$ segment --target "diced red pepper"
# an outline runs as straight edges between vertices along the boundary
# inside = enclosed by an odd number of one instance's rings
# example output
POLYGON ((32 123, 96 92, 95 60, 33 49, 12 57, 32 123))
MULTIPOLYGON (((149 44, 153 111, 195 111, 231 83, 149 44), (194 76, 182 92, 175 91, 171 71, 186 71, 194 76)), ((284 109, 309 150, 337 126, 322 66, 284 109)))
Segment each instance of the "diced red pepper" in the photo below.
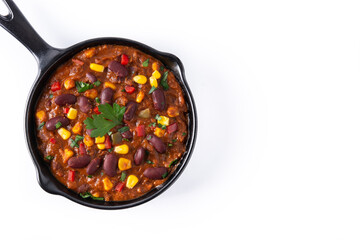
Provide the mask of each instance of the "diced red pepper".
POLYGON ((61 87, 60 82, 54 82, 51 86, 51 91, 54 92, 61 89, 61 87))
POLYGON ((125 91, 130 94, 134 92, 135 91, 135 87, 127 85, 125 87, 125 91))
POLYGON ((79 145, 79 151, 80 155, 85 155, 86 154, 86 150, 85 146, 83 142, 80 142, 79 145))
POLYGON ((105 144, 105 149, 110 149, 112 147, 111 140, 109 135, 105 135, 105 139, 104 146, 105 144))
POLYGON ((49 141, 53 144, 57 143, 56 142, 55 138, 50 138, 50 140, 49 141))
POLYGON ((79 65, 83 65, 85 63, 80 60, 76 59, 72 59, 72 62, 79 65))
POLYGON ((93 110, 95 113, 96 114, 101 114, 101 112, 99 112, 99 109, 97 105, 93 110))
POLYGON ((178 125, 177 127, 177 123, 174 123, 172 124, 168 126, 167 125, 167 130, 169 134, 174 132, 177 131, 178 125))
POLYGON ((145 136, 145 125, 140 125, 136 127, 136 130, 135 128, 138 137, 142 137, 145 136))
POLYGON ((68 181, 73 182, 75 179, 75 171, 71 170, 69 170, 68 175, 68 181))
POLYGON ((69 112, 70 108, 65 107, 63 110, 64 113, 67 114, 69 112))
POLYGON ((123 182, 118 184, 117 184, 115 188, 116 191, 121 192, 125 185, 125 183, 123 182))
POLYGON ((129 61, 129 59, 127 55, 123 54, 121 56, 121 64, 123 65, 127 65, 129 61))

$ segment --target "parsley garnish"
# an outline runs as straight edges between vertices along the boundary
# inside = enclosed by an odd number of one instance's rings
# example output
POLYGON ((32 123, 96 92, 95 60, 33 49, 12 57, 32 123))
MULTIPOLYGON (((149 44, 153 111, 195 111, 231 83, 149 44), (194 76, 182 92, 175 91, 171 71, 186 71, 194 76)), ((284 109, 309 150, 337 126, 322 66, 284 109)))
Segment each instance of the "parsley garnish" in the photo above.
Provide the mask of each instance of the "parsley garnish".
POLYGON ((185 136, 186 134, 186 132, 184 132, 183 131, 182 136, 185 136))
POLYGON ((94 197, 91 193, 87 192, 83 193, 80 193, 80 196, 83 198, 89 198, 90 197, 94 200, 104 200, 104 198, 102 197, 94 197))
POLYGON ((49 97, 51 100, 53 98, 53 94, 50 94, 49 97))
POLYGON ((96 97, 95 100, 97 103, 100 103, 100 98, 98 97, 96 97))
POLYGON ((164 70, 164 66, 161 66, 160 69, 162 72, 164 70))
POLYGON ((90 178, 94 177, 91 175, 86 176, 89 178, 90 178))
POLYGON ((120 133, 123 133, 129 130, 129 127, 127 126, 125 126, 121 128, 118 130, 120 133))
POLYGON ((55 126, 56 128, 57 129, 61 127, 62 125, 62 123, 61 122, 57 122, 55 126))
POLYGON ((162 176, 162 178, 166 178, 168 174, 168 172, 165 172, 162 176))
POLYGON ((148 67, 149 63, 149 59, 148 59, 146 60, 142 63, 143 68, 144 67, 148 67))
POLYGON ((45 157, 46 160, 50 160, 49 161, 54 159, 54 157, 50 155, 49 155, 45 157))
POLYGON ((175 165, 178 161, 178 159, 173 160, 169 165, 169 169, 172 165, 175 165))
POLYGON ((149 127, 155 127, 156 125, 156 123, 151 123, 150 122, 149 127))
POLYGON ((77 147, 78 147, 80 146, 76 143, 79 141, 84 139, 84 137, 79 135, 76 135, 75 139, 73 139, 75 140, 71 139, 71 144, 70 145, 72 148, 76 146, 77 147))
POLYGON ((151 161, 149 160, 145 161, 149 164, 155 164, 151 161))
POLYGON ((94 81, 94 84, 96 87, 100 85, 101 83, 98 79, 95 83, 94 81))
POLYGON ((45 124, 45 122, 42 122, 38 127, 38 128, 36 129, 41 130, 45 124))
POLYGON ((161 118, 158 113, 155 117, 155 118, 157 121, 161 121, 161 118))
POLYGON ((149 94, 150 94, 156 90, 157 88, 154 86, 152 86, 152 87, 148 93, 149 94))
POLYGON ((109 149, 108 150, 109 153, 112 152, 113 148, 111 148, 109 149))
POLYGON ((177 140, 178 139, 173 139, 172 141, 174 144, 177 140))
POLYGON ((125 112, 126 108, 124 106, 122 107, 115 103, 113 104, 113 108, 110 104, 106 103, 105 104, 101 104, 97 107, 101 113, 101 114, 91 116, 94 118, 89 118, 89 117, 85 120, 84 121, 85 126, 86 124, 86 129, 93 129, 90 136, 93 137, 101 137, 108 133, 112 128, 122 123, 123 116, 125 112))
POLYGON ((119 179, 123 182, 126 178, 126 174, 127 173, 123 172, 121 174, 121 179, 119 179))
POLYGON ((93 88, 94 86, 93 84, 89 83, 80 82, 76 81, 75 86, 76 84, 77 91, 80 93, 85 92, 85 91, 93 88))
POLYGON ((166 125, 158 124, 158 127, 164 130, 166 129, 166 125))
POLYGON ((169 142, 168 146, 171 147, 174 145, 170 143, 169 142))
POLYGON ((163 86, 164 90, 168 90, 169 88, 169 86, 167 82, 168 72, 167 70, 163 75, 161 79, 160 84, 163 86))

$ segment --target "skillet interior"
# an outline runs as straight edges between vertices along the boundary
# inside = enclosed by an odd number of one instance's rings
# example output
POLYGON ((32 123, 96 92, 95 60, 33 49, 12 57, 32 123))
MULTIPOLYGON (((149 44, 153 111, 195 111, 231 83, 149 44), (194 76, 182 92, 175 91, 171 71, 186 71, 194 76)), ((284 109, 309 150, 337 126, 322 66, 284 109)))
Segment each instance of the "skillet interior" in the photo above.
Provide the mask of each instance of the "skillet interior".
POLYGON ((37 170, 37 176, 40 186, 49 193, 61 195, 80 204, 91 207, 103 209, 119 209, 131 207, 144 203, 156 197, 173 184, 183 171, 189 160, 193 151, 196 138, 197 128, 197 119, 196 110, 193 98, 185 78, 184 69, 180 60, 172 54, 160 52, 141 43, 123 38, 98 38, 85 41, 63 50, 59 50, 59 54, 54 57, 47 57, 47 59, 43 59, 44 65, 40 67, 37 79, 34 84, 30 92, 26 108, 25 119, 25 132, 29 150, 37 170), (35 116, 35 110, 38 98, 47 82, 55 70, 62 64, 68 60, 77 53, 86 48, 104 44, 113 44, 129 46, 136 48, 160 60, 168 69, 172 70, 179 83, 182 88, 188 107, 189 124, 188 129, 189 134, 186 144, 186 150, 178 166, 174 172, 165 183, 152 190, 139 198, 127 201, 117 202, 112 202, 98 201, 90 199, 83 199, 76 193, 68 189, 58 181, 52 174, 48 165, 43 159, 37 148, 35 116))

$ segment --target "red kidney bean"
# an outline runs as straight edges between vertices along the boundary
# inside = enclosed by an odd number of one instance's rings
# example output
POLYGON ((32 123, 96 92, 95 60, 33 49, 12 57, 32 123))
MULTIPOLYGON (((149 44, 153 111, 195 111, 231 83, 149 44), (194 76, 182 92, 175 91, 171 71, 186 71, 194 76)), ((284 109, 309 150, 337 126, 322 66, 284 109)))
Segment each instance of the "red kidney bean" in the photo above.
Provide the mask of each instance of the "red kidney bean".
POLYGON ((154 102, 154 107, 156 110, 163 111, 165 108, 166 102, 165 104, 165 99, 164 92, 160 89, 156 89, 152 94, 153 104, 154 102))
POLYGON ((177 129, 178 127, 176 122, 172 124, 168 126, 167 125, 167 129, 168 133, 172 133, 176 131, 177 131, 177 129))
POLYGON ((56 104, 60 106, 63 106, 67 104, 74 104, 76 101, 76 96, 72 94, 64 94, 57 96, 54 100, 56 104))
POLYGON ((103 89, 100 95, 101 103, 102 104, 109 103, 107 104, 112 104, 113 102, 112 97, 113 99, 114 91, 114 90, 110 88, 107 88, 103 89))
POLYGON ((147 137, 147 139, 151 145, 155 148, 157 152, 161 153, 165 153, 166 149, 166 146, 164 142, 159 138, 153 134, 149 134, 147 137))
POLYGON ((95 173, 99 168, 101 164, 103 159, 101 158, 103 157, 98 157, 94 159, 89 163, 89 164, 86 169, 87 174, 91 175, 95 173))
POLYGON ((82 168, 86 166, 90 163, 91 157, 88 155, 83 155, 81 156, 73 157, 68 160, 68 166, 74 168, 82 168))
POLYGON ((111 177, 116 175, 117 167, 118 158, 117 158, 115 154, 107 154, 104 159, 103 168, 106 174, 111 177))
POLYGON ((133 133, 129 130, 124 132, 120 135, 124 138, 129 139, 129 140, 133 138, 133 133))
POLYGON ((59 122, 61 122, 61 126, 64 127, 65 127, 70 124, 70 122, 68 118, 61 116, 56 117, 52 118, 46 122, 45 127, 46 125, 47 130, 51 131, 56 130, 56 124, 59 122))
POLYGON ((97 80, 96 76, 91 73, 86 73, 86 77, 90 80, 89 81, 93 83, 97 81, 97 80))
POLYGON ((126 106, 126 110, 124 114, 124 120, 130 121, 134 116, 137 109, 137 103, 133 101, 129 101, 126 106))
POLYGON ((85 113, 89 112, 92 108, 92 106, 89 99, 87 97, 83 96, 79 96, 78 99, 77 104, 78 102, 79 107, 81 112, 85 113))
POLYGON ((121 78, 126 77, 128 75, 128 71, 120 62, 116 61, 111 61, 108 66, 108 69, 115 73, 121 78))
POLYGON ((139 147, 135 153, 134 156, 134 161, 135 165, 140 165, 146 158, 146 152, 144 148, 143 147, 139 147))
POLYGON ((165 167, 152 167, 145 169, 145 171, 143 173, 144 176, 151 179, 163 179, 163 176, 167 174, 167 168, 165 167))

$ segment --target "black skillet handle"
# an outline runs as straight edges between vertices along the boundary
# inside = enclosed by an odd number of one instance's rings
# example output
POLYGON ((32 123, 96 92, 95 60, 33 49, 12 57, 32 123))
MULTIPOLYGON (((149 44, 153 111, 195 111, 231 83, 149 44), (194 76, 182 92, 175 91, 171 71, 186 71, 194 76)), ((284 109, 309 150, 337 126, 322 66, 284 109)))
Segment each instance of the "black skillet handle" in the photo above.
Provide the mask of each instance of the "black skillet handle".
POLYGON ((40 70, 44 69, 47 63, 62 51, 53 47, 47 44, 38 34, 29 23, 16 5, 12 0, 2 0, 9 9, 9 14, 5 16, 0 15, 0 25, 17 39, 33 54, 37 61, 39 65, 40 70))

